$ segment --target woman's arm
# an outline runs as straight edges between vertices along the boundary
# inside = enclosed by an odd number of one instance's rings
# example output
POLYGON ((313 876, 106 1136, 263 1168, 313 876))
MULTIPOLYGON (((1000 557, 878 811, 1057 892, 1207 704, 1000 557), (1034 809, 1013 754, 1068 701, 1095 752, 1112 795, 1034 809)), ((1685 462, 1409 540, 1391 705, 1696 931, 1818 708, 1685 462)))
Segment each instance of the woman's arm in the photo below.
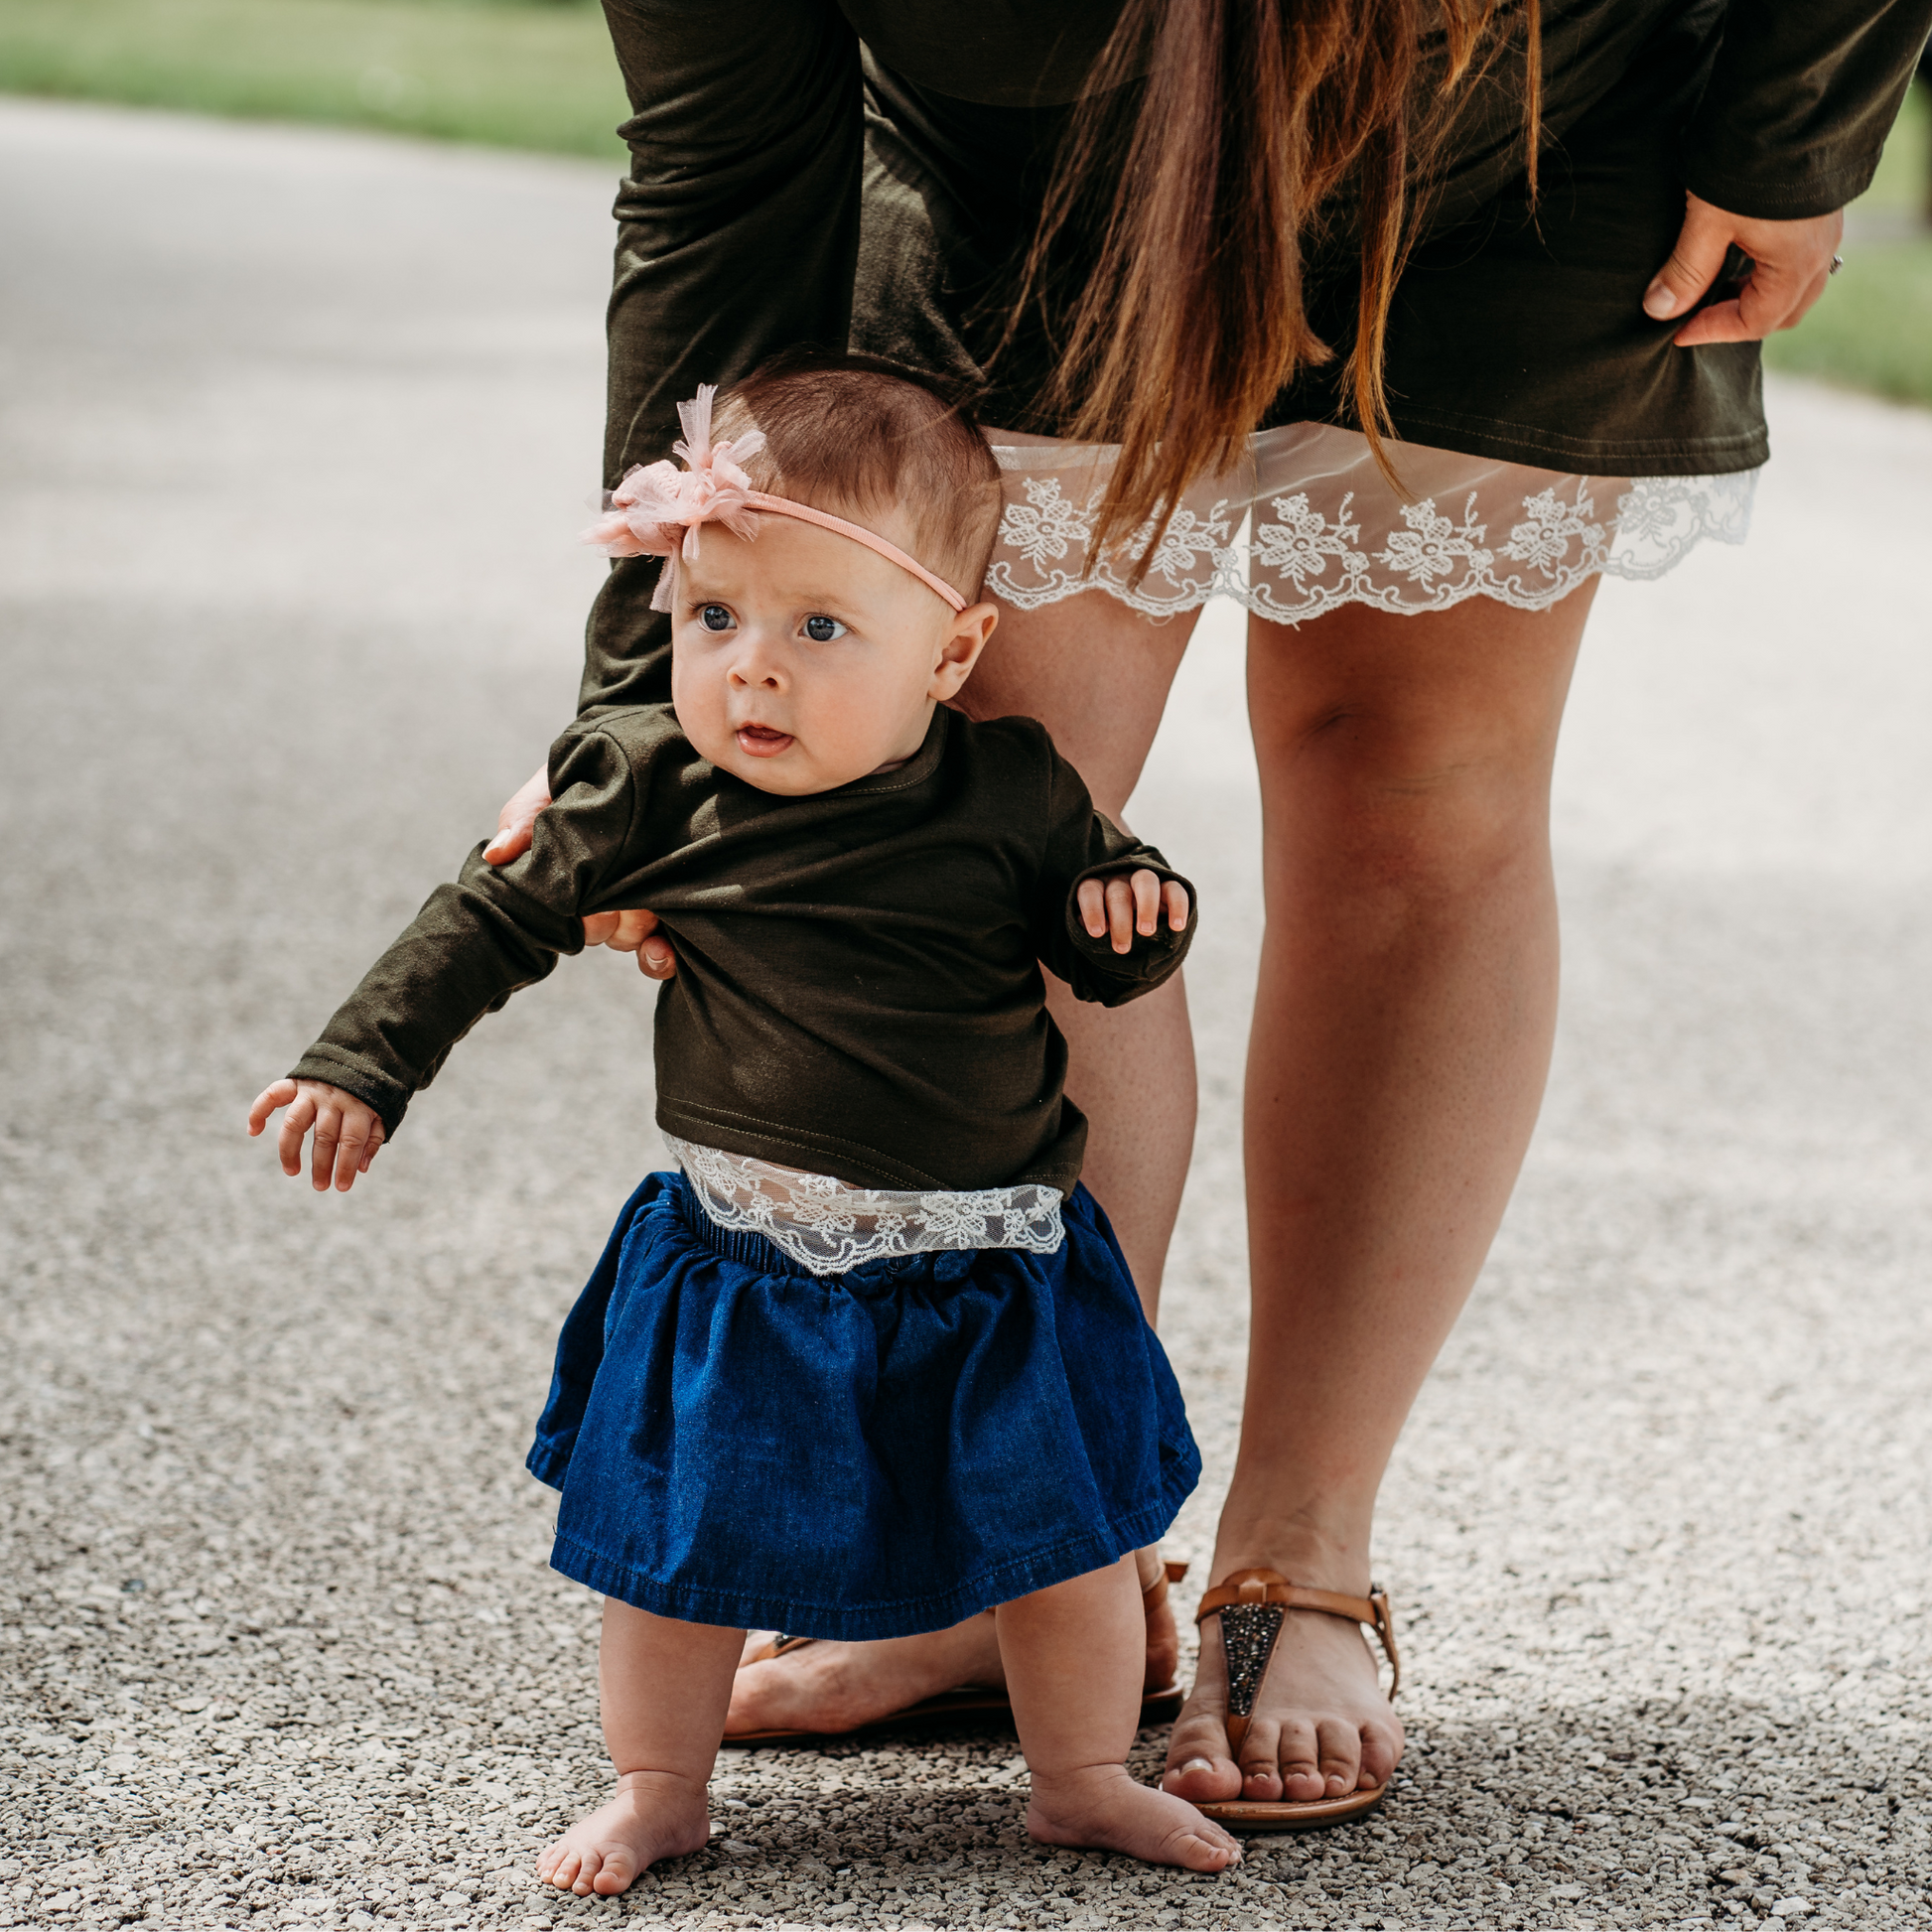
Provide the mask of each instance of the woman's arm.
MULTIPOLYGON (((621 129, 632 157, 615 208, 620 225, 610 310, 605 487, 614 487, 630 466, 662 459, 678 432, 676 405, 704 381, 731 383, 778 349, 808 341, 840 349, 846 345, 858 239, 863 114, 858 37, 832 0, 604 0, 634 116, 621 129)), ((580 708, 668 698, 669 621, 648 609, 659 560, 634 558, 615 565, 589 620, 580 708)))
POLYGON ((1843 228, 1840 209, 1867 188, 1932 25, 1932 0, 1730 0, 1714 72, 1689 133, 1686 156, 1687 213, 1678 244, 1644 296, 1645 312, 1660 321, 1686 313, 1710 290, 1732 246, 1751 258, 1751 273, 1736 297, 1696 313, 1674 339, 1681 345, 1754 340, 1797 324, 1823 291, 1843 228))

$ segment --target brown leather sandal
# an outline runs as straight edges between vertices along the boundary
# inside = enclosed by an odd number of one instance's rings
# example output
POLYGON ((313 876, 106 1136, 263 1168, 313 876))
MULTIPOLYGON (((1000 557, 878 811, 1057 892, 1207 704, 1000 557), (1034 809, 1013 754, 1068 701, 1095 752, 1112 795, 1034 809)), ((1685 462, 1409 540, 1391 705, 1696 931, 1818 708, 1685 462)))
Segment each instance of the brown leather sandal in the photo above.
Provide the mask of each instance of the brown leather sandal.
MULTIPOLYGON (((963 1717, 997 1715, 1011 1723, 1011 1701, 1002 1687, 967 1685, 931 1697, 842 1733, 829 1733, 788 1729, 770 1729, 725 1735, 725 1747, 817 1743, 829 1735, 850 1736, 887 1728, 963 1717)), ((1181 1708, 1182 1692, 1176 1681, 1144 1693, 1141 1720, 1143 1726, 1172 1723, 1181 1708)), ((1166 1600, 1170 1585, 1183 1580, 1188 1567, 1185 1563, 1166 1562, 1154 1582, 1143 1589, 1144 1607, 1149 1614, 1166 1600)), ((819 1640, 808 1636, 778 1634, 742 1660, 741 1666, 792 1653, 819 1640)))
MULTIPOLYGON (((1373 1585, 1366 1598, 1296 1586, 1272 1569, 1249 1569, 1235 1572, 1203 1595, 1195 1619, 1197 1624, 1218 1612, 1228 1688, 1227 1730, 1230 1756, 1239 1764, 1239 1746, 1249 1726, 1254 1704, 1289 1610, 1317 1611, 1364 1625, 1377 1635, 1393 1672, 1387 1694, 1392 1701, 1400 1684, 1401 1669, 1388 1594, 1373 1585)), ((1198 1811, 1223 1825, 1251 1830, 1302 1830, 1319 1828, 1361 1816, 1383 1802, 1387 1784, 1326 1799, 1265 1801, 1233 1800, 1195 1804, 1198 1811)))

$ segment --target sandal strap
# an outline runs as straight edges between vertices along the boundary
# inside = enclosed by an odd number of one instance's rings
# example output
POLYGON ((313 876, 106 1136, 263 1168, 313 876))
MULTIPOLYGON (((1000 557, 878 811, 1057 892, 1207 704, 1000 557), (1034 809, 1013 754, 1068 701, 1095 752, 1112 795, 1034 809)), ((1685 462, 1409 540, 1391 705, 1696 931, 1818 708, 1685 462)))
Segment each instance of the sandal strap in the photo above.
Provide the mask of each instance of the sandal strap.
POLYGON ((771 1639, 760 1645, 749 1656, 741 1660, 742 1664, 768 1661, 810 1644, 818 1640, 809 1636, 781 1633, 774 1633, 771 1639))
POLYGON ((1393 1674, 1388 1696, 1393 1700, 1401 1680, 1401 1665, 1393 1625, 1392 1610, 1387 1592, 1372 1584, 1368 1596, 1357 1596, 1294 1585, 1279 1572, 1268 1569, 1238 1570, 1203 1594, 1195 1616, 1196 1623, 1226 1607, 1276 1605, 1285 1610, 1309 1610, 1328 1614, 1369 1627, 1378 1638, 1393 1674))
POLYGON ((1167 1600, 1170 1586, 1183 1580, 1189 1568, 1188 1563, 1169 1560, 1162 1564, 1153 1582, 1142 1588, 1145 1609, 1150 1612, 1167 1600))

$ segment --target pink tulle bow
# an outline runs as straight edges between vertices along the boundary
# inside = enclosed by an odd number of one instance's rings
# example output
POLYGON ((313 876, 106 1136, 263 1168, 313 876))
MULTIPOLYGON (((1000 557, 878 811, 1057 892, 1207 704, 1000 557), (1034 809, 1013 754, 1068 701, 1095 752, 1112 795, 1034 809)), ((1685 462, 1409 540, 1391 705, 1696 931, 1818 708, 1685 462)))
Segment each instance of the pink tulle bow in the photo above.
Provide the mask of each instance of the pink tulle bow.
MULTIPOLYGON (((610 497, 606 513, 583 533, 583 542, 614 558, 653 555, 696 560, 701 525, 715 521, 741 538, 755 538, 759 523, 748 505, 753 485, 741 463, 764 448, 765 435, 756 428, 733 442, 712 444, 710 430, 716 384, 701 384, 694 399, 677 405, 686 438, 672 446, 689 467, 681 471, 668 460, 631 468, 610 497)), ((661 573, 651 608, 670 610, 674 565, 661 573)))

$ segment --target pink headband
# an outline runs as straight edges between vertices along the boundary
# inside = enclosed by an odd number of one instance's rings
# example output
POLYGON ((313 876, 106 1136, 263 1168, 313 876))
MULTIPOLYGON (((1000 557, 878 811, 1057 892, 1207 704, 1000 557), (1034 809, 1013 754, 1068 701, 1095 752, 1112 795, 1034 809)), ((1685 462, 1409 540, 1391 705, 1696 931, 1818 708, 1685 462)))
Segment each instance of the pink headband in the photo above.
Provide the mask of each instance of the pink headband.
POLYGON ((697 560, 700 525, 715 521, 743 539, 756 538, 759 525, 753 511, 785 515, 820 526, 861 543, 917 578, 958 614, 968 601, 905 552, 871 530, 803 503, 753 489, 741 463, 764 449, 765 435, 756 428, 734 442, 711 444, 710 425, 716 385, 704 384, 692 401, 677 404, 685 438, 673 446, 690 467, 680 472, 669 460, 632 468, 609 498, 605 516, 583 533, 583 540, 612 558, 656 554, 670 559, 657 584, 650 608, 668 613, 672 604, 677 559, 697 560))

